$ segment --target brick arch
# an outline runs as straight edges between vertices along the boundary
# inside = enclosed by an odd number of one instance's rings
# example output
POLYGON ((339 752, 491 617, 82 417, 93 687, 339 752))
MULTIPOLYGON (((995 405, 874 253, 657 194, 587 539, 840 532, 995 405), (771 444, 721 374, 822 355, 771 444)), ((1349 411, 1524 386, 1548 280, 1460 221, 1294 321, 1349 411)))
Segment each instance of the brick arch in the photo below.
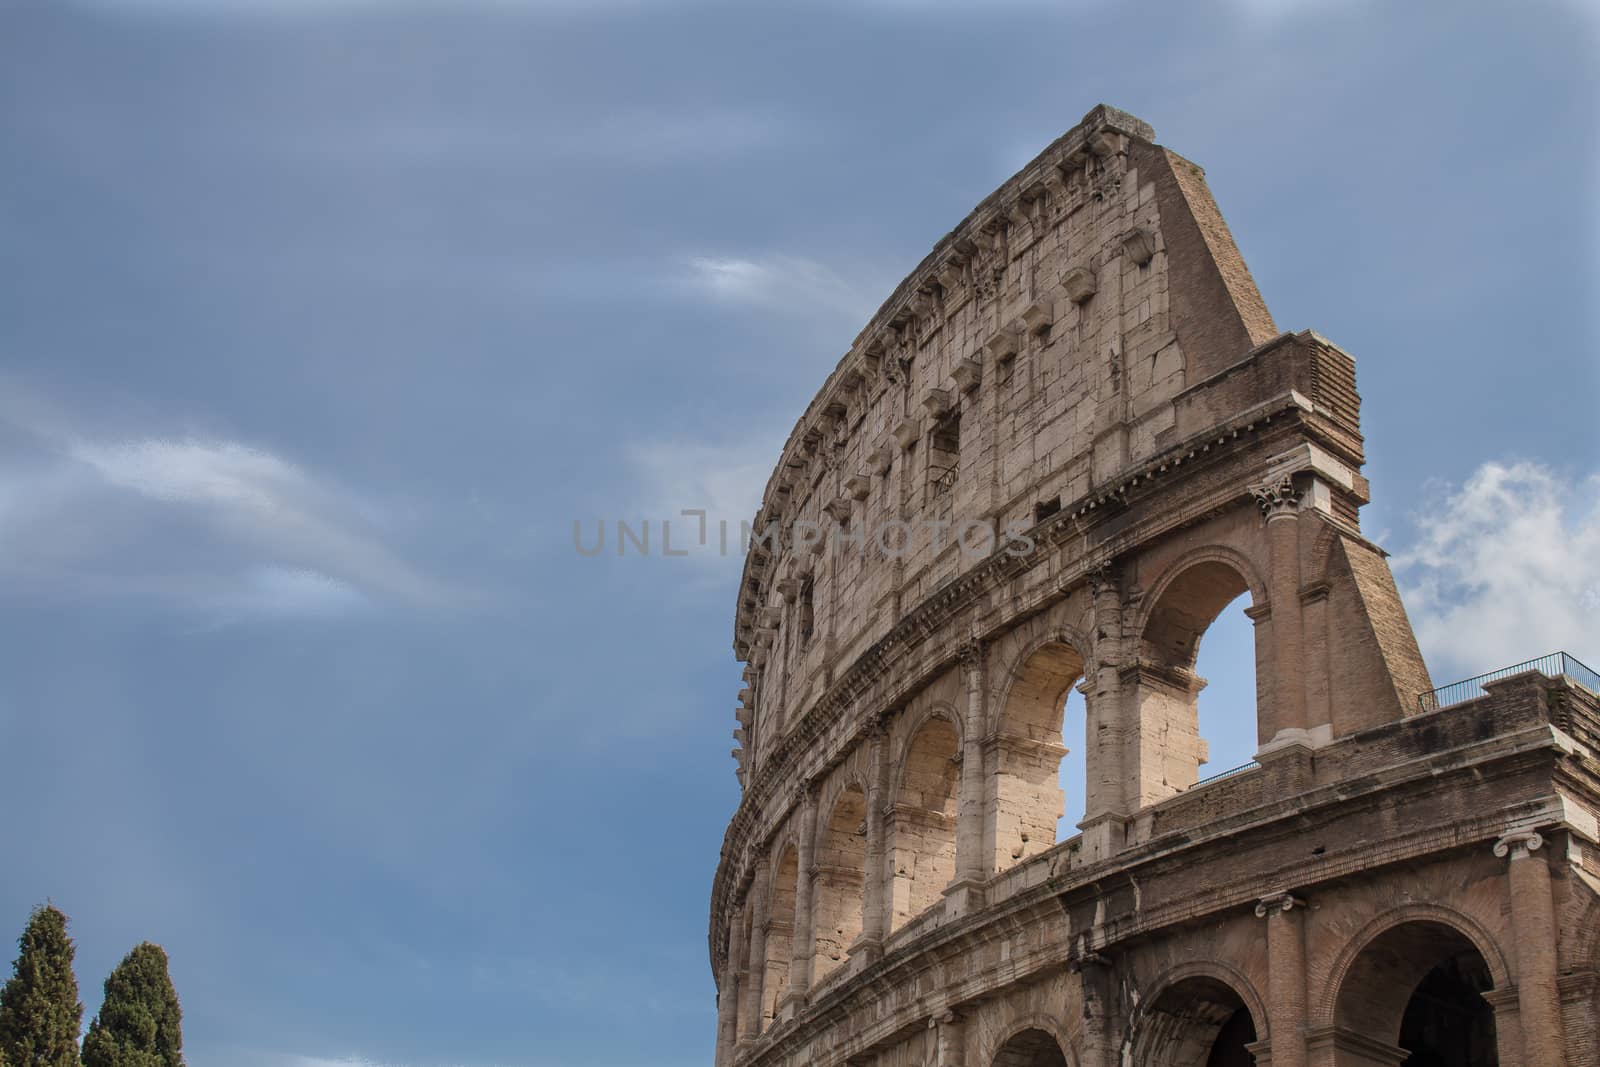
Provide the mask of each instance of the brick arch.
POLYGON ((1510 967, 1494 936, 1475 918, 1464 912, 1446 905, 1430 903, 1409 903, 1386 910, 1371 919, 1346 942, 1327 972, 1319 992, 1309 1000, 1311 1009, 1308 1024, 1313 1029, 1335 1026, 1340 995, 1352 969, 1365 950, 1388 931, 1409 923, 1431 924, 1449 928, 1469 942, 1484 960, 1495 989, 1505 989, 1512 980, 1510 967))
POLYGON ((1188 979, 1195 978, 1209 978, 1229 986, 1249 1010, 1258 1027, 1258 1040, 1268 1040, 1269 1030, 1265 1002, 1252 979, 1242 970, 1232 964, 1219 960, 1193 960, 1174 966, 1162 974, 1150 985, 1153 995, 1144 999, 1144 1003, 1151 1003, 1167 990, 1188 979))
POLYGON ((1575 968, 1600 969, 1600 897, 1590 892, 1585 894, 1586 898, 1577 928, 1576 947, 1575 958, 1572 962, 1575 968))
POLYGON ((1078 1067, 1079 1060, 1072 1037, 1064 1030, 1058 1017, 1045 1012, 1035 1012, 1013 1020, 983 1045, 975 1067, 992 1067, 1007 1045, 1020 1036, 1032 1031, 1039 1031, 1052 1038, 1069 1067, 1078 1067))
MULTIPOLYGON (((1249 1013, 1257 1041, 1271 1040, 1264 1002, 1254 983, 1242 970, 1219 960, 1198 960, 1182 963, 1166 971, 1151 984, 1151 993, 1141 999, 1130 1020, 1123 1052, 1142 1067, 1187 1067, 1201 1048, 1208 1050, 1230 1015, 1235 1011, 1229 996, 1249 1013), (1174 1011, 1185 998, 1211 1008, 1190 1008, 1174 1011)), ((1206 1062, 1202 1051, 1198 1063, 1206 1062)))

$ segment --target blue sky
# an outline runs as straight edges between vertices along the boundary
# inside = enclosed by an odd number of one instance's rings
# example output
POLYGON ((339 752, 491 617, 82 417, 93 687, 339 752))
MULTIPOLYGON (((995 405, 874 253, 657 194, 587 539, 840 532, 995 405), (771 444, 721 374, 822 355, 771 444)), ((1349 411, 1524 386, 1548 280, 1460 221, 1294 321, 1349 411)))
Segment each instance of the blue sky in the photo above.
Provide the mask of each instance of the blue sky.
MULTIPOLYGON (((1439 682, 1564 647, 1600 667, 1600 443, 1596 436, 1597 118, 1594 5, 1346 4, 1237 0, 1212 7, 940 0, 743 4, 557 0, 0 0, 0 809, 0 927, 49 896, 73 916, 85 1002, 128 947, 151 938, 171 951, 194 1067, 705 1064, 711 1055, 714 1001, 704 942, 709 880, 737 790, 728 754, 739 671, 729 652, 736 560, 578 557, 573 520, 667 517, 688 506, 747 516, 787 430, 878 301, 981 197, 1101 100, 1146 118, 1163 142, 1202 165, 1281 329, 1315 328, 1357 356, 1375 497, 1364 523, 1388 548, 1439 682)), ((1214 770, 1248 756, 1247 627, 1235 613, 1202 646, 1214 770)))

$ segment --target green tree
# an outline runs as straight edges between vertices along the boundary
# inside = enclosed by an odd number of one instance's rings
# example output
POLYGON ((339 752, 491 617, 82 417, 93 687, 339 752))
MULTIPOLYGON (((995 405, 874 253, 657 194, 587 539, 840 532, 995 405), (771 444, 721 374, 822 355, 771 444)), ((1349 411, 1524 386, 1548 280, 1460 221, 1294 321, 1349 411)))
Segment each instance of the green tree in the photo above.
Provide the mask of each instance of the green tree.
POLYGON ((72 966, 75 948, 67 933, 67 917, 51 904, 34 910, 19 940, 20 953, 15 962, 13 975, 0 993, 0 1053, 11 1067, 79 1067, 78 1039, 83 1011, 72 966))
POLYGON ((183 1067, 180 1003, 168 972, 168 957, 161 947, 147 942, 135 947, 109 975, 104 986, 105 997, 83 1043, 83 1067, 183 1067))

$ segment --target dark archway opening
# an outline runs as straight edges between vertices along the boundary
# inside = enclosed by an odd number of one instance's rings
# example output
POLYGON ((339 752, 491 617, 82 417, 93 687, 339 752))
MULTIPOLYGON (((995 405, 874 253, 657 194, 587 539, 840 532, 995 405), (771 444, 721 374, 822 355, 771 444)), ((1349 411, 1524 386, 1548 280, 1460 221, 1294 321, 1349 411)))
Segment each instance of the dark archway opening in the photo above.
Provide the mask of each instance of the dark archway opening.
POLYGON ((1335 1011, 1336 1039, 1357 1038, 1392 1046, 1407 1067, 1498 1067, 1497 1037, 1493 1009, 1483 994, 1493 988, 1492 974, 1483 955, 1465 934, 1444 922, 1421 920, 1402 923, 1379 934, 1360 951, 1342 981, 1335 1011))
POLYGON ((1179 981, 1162 992, 1135 1027, 1132 1048, 1132 1062, 1143 1067, 1253 1067, 1255 1060, 1248 1046, 1257 1040, 1254 1018, 1238 992, 1221 980, 1207 976, 1196 976, 1179 981))
POLYGON ((1257 1037, 1253 1021, 1248 1010, 1242 1006, 1234 1011, 1219 1031, 1206 1061, 1206 1067, 1252 1067, 1255 1061, 1247 1046, 1256 1041, 1257 1037))
POLYGON ((1474 952, 1454 956, 1431 969, 1408 1000, 1401 1025, 1399 1045, 1408 1052, 1405 1067, 1498 1067, 1493 1009, 1482 994, 1491 987, 1490 976, 1480 957, 1474 952))
POLYGON ((1011 1037, 997 1054, 993 1062, 993 1067, 1067 1067, 1066 1058, 1054 1037, 1040 1029, 1028 1029, 1011 1037))

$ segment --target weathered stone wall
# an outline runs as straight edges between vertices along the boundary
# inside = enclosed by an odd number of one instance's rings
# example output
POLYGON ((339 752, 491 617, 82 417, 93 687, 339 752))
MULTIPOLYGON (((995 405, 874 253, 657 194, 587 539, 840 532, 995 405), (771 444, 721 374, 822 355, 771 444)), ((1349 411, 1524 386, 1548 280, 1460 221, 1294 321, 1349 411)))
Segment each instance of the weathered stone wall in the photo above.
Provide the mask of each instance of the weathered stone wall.
POLYGON ((1470 1064, 1579 1064, 1595 1048, 1596 990, 1600 706, 1589 692, 1534 675, 1493 684, 1484 699, 1421 716, 1417 699, 1431 684, 1382 553, 1358 528, 1367 495, 1353 360, 1317 335, 1275 329, 1198 169, 1160 146, 1137 118, 1098 107, 945 237, 876 315, 799 421, 767 489, 740 587, 734 649, 748 664, 737 735, 743 799, 730 824, 712 893, 711 957, 719 985, 718 1062, 763 1065, 1350 1064, 1397 1063, 1419 1041, 1470 1064), (1258 765, 1213 782, 1196 716, 1198 642, 1221 609, 1240 595, 1255 626, 1258 765), (1082 745, 1088 777, 1080 832, 1058 843, 1059 760, 1082 745), (1084 721, 1064 724, 1063 705, 1073 686, 1085 695, 1084 721), (968 552, 951 534, 961 531, 1016 551, 968 552), (879 533, 910 530, 904 552, 881 552, 879 533))

